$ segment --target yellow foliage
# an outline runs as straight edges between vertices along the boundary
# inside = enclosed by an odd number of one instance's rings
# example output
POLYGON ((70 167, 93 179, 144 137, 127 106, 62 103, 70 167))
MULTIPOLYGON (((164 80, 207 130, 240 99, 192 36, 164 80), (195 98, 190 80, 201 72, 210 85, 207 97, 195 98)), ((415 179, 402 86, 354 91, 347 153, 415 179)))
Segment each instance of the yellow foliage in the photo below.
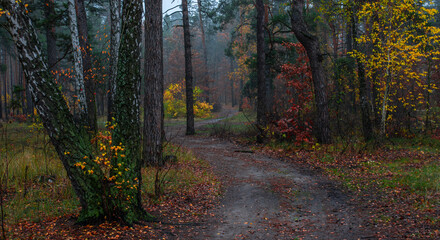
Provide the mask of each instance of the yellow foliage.
MULTIPOLYGON (((371 79, 379 94, 376 100, 387 112, 395 112, 396 106, 391 106, 393 98, 401 102, 403 106, 414 108, 416 104, 423 104, 425 100, 408 91, 408 86, 412 86, 417 91, 432 91, 435 86, 426 84, 427 71, 419 67, 422 60, 432 60, 438 57, 440 53, 436 47, 440 41, 439 35, 440 29, 429 23, 434 20, 435 9, 426 8, 423 1, 403 0, 381 0, 377 1, 364 3, 358 13, 359 21, 365 23, 366 31, 355 40, 360 44, 372 46, 372 51, 366 53, 354 50, 351 54, 365 65, 366 76, 371 79)), ((391 113, 386 120, 392 119, 391 113)))
MULTIPOLYGON (((184 81, 175 84, 171 84, 165 91, 164 95, 165 115, 172 118, 177 118, 186 116, 186 97, 185 90, 184 81)), ((199 100, 202 91, 199 87, 195 87, 193 91, 194 103, 194 116, 198 118, 206 118, 211 116, 211 112, 214 107, 208 103, 199 100)))

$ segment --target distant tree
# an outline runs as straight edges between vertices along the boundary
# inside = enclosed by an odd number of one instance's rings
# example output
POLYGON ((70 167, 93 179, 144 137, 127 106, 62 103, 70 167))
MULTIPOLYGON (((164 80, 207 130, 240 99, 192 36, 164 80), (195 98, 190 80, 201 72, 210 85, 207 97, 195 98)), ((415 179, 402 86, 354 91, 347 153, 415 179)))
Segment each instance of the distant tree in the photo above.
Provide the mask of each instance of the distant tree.
POLYGON ((191 135, 195 134, 194 119, 194 112, 193 108, 194 104, 193 93, 193 84, 192 67, 191 44, 190 28, 189 24, 188 7, 188 0, 182 0, 183 27, 184 31, 184 38, 185 60, 185 75, 186 87, 187 117, 186 115, 187 123, 186 134, 191 135))
POLYGON ((266 91, 266 74, 265 69, 266 65, 265 60, 265 55, 264 24, 265 9, 264 5, 263 0, 256 0, 257 18, 257 30, 256 28, 257 36, 257 80, 258 84, 257 97, 257 124, 260 131, 257 140, 258 142, 262 142, 264 137, 264 129, 267 124, 267 100, 268 102, 266 91))
POLYGON ((204 77, 204 81, 203 81, 206 98, 206 102, 210 104, 210 88, 209 83, 208 62, 208 54, 206 44, 206 40, 204 23, 202 13, 202 2, 201 0, 197 0, 198 8, 198 12, 200 27, 203 52, 203 56, 204 64, 203 68, 204 72, 203 79, 204 77))

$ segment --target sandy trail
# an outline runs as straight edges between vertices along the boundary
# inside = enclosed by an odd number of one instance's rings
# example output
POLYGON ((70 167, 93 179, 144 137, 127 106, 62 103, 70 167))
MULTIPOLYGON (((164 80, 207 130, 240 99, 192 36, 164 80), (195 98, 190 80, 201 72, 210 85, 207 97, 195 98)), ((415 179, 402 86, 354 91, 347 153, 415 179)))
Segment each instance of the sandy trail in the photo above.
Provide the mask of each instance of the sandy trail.
MULTIPOLYGON (((236 145, 228 141, 205 135, 185 136, 183 126, 173 126, 167 130, 172 141, 195 153, 195 155, 209 162, 224 185, 224 192, 221 197, 219 206, 214 211, 215 216, 208 220, 196 238, 201 239, 362 239, 375 239, 375 232, 367 224, 366 218, 350 201, 350 197, 340 191, 336 185, 316 172, 273 158, 251 151, 245 147, 236 145)), ((208 121, 197 123, 195 127, 200 127, 206 124, 212 123, 212 119, 208 121)), ((224 114, 225 118, 235 112, 228 112, 224 114)))

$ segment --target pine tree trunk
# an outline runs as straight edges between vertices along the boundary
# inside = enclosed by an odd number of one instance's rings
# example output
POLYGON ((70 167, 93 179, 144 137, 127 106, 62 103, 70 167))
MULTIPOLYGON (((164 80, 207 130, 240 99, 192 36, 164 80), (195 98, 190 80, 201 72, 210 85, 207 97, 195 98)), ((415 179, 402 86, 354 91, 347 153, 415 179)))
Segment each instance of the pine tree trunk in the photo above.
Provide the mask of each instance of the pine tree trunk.
MULTIPOLYGON (((360 59, 355 59, 357 63, 357 70, 359 82, 359 90, 361 109, 362 127, 364 140, 367 141, 371 140, 373 136, 373 131, 371 117, 370 104, 368 100, 367 87, 365 72, 365 68, 363 64, 358 60, 360 59)), ((360 51, 359 46, 356 40, 357 36, 356 21, 356 12, 352 12, 350 19, 350 25, 351 39, 354 39, 349 41, 350 45, 347 47, 350 52, 352 51, 351 47, 352 45, 355 50, 360 51)))
POLYGON ((110 0, 110 11, 111 27, 110 50, 109 68, 108 97, 108 102, 107 121, 112 123, 113 111, 113 103, 115 91, 115 84, 117 73, 117 67, 119 50, 120 40, 120 24, 121 18, 120 14, 121 8, 121 0, 110 0))
POLYGON ((3 79, 3 74, 2 57, 2 52, 3 50, 1 44, 0 46, 0 119, 3 119, 3 88, 1 84, 1 82, 2 82, 7 80, 3 79))
POLYGON ((267 102, 266 104, 267 99, 266 88, 265 56, 264 23, 264 18, 265 12, 263 0, 256 0, 257 18, 257 82, 258 86, 257 91, 257 126, 260 132, 257 138, 257 142, 262 142, 264 138, 264 129, 267 124, 267 102))
POLYGON ((201 0, 197 0, 198 7, 198 11, 200 26, 202 42, 203 53, 204 67, 204 83, 206 99, 205 99, 207 103, 210 103, 210 90, 209 81, 208 62, 208 56, 206 44, 206 40, 204 28, 204 23, 202 15, 202 9, 201 0))
POLYGON ((4 82, 4 101, 5 117, 8 122, 9 119, 9 112, 8 95, 8 87, 7 74, 6 57, 6 51, 7 50, 3 49, 3 64, 5 67, 5 71, 1 74, 3 74, 4 82))
POLYGON ((51 70, 55 70, 56 69, 56 65, 58 61, 58 53, 56 43, 57 38, 56 37, 56 29, 54 17, 55 13, 55 5, 54 0, 44 0, 43 5, 44 3, 44 11, 46 20, 45 24, 45 28, 47 44, 47 53, 49 69, 51 70))
POLYGON ((184 38, 185 60, 185 70, 186 92, 186 109, 187 107, 186 114, 187 122, 186 135, 195 135, 194 118, 194 108, 193 87, 192 64, 191 48, 190 31, 189 27, 188 4, 188 0, 182 0, 183 27, 184 31, 184 38))
MULTIPOLYGON (((234 85, 234 79, 232 76, 230 79, 231 96, 231 104, 233 108, 235 106, 235 102, 234 85)), ((233 58, 230 58, 230 72, 233 72, 233 58)))
POLYGON ((140 198, 141 183, 140 158, 139 101, 140 67, 139 63, 142 4, 140 0, 127 1, 127 5, 124 9, 125 35, 121 45, 120 59, 118 64, 121 70, 117 82, 117 91, 115 96, 117 124, 113 134, 113 142, 122 144, 124 156, 120 155, 116 158, 111 158, 111 167, 113 176, 117 176, 114 182, 107 181, 104 172, 95 160, 88 132, 83 126, 76 124, 60 91, 41 56, 40 44, 30 19, 25 13, 26 11, 23 3, 17 3, 13 0, 0 0, 0 6, 8 11, 7 18, 9 23, 9 27, 16 45, 23 68, 36 109, 63 164, 82 207, 78 221, 80 223, 90 223, 115 219, 127 224, 131 224, 137 221, 148 219, 148 215, 142 208, 140 198), (127 184, 122 188, 118 188, 122 183, 127 184), (85 168, 77 166, 81 163, 85 168))
POLYGON ((291 21, 292 29, 296 37, 306 50, 310 63, 312 73, 312 77, 314 86, 315 102, 317 113, 316 120, 314 125, 316 133, 316 137, 319 143, 327 144, 332 142, 329 119, 328 103, 326 93, 326 79, 323 66, 323 55, 320 51, 319 39, 315 36, 311 34, 303 18, 303 14, 304 0, 291 1, 292 6, 291 21))
POLYGON ((144 108, 143 159, 147 165, 162 166, 162 148, 163 116, 163 51, 162 28, 162 0, 146 0, 145 5, 145 64, 144 108))

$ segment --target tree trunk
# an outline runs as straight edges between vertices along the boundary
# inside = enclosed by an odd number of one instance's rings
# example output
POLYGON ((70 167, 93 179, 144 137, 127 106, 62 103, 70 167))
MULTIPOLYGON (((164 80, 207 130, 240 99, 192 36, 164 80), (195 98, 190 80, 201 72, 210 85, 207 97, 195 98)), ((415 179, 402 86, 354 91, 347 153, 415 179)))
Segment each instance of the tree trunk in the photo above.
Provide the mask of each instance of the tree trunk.
POLYGON ((184 33, 184 38, 185 60, 185 70, 186 92, 186 104, 187 122, 186 135, 195 135, 194 118, 194 108, 193 85, 192 66, 191 45, 189 24, 188 7, 188 0, 182 0, 183 25, 184 33))
POLYGON ((16 68, 18 72, 19 85, 22 86, 23 90, 21 93, 21 102, 23 113, 23 114, 27 116, 29 114, 28 109, 26 105, 26 85, 24 80, 23 77, 21 66, 17 58, 15 58, 16 68))
MULTIPOLYGON (((116 82, 116 90, 114 98, 114 104, 115 120, 116 126, 121 126, 113 131, 113 138, 116 143, 121 142, 126 149, 127 156, 127 160, 119 158, 113 159, 113 166, 121 165, 125 167, 125 182, 137 183, 137 187, 123 189, 123 195, 127 196, 130 200, 121 203, 115 202, 117 210, 121 212, 124 221, 130 224, 137 221, 152 218, 146 213, 142 207, 141 194, 142 178, 141 174, 140 141, 140 115, 139 110, 140 104, 139 99, 140 92, 141 74, 140 70, 142 22, 142 0, 126 0, 123 5, 122 26, 120 46, 118 64, 118 72, 116 82)), ((119 170, 114 170, 114 175, 116 175, 119 170)))
POLYGON ((121 18, 120 14, 121 8, 121 0, 110 0, 110 11, 111 27, 110 50, 109 72, 108 93, 108 104, 107 121, 112 123, 113 111, 113 103, 115 91, 115 84, 117 73, 117 67, 119 50, 120 40, 120 24, 121 18))
MULTIPOLYGON (((371 140, 373 136, 373 132, 372 123, 370 116, 371 116, 370 105, 368 99, 366 79, 364 66, 359 59, 356 59, 358 71, 357 70, 359 82, 359 90, 361 109, 362 127, 364 140, 367 141, 371 140)), ((356 19, 356 13, 352 12, 350 21, 351 25, 350 30, 351 30, 350 39, 354 39, 349 41, 349 43, 347 47, 350 52, 352 51, 352 45, 355 50, 360 51, 359 45, 355 39, 357 38, 356 19)))
MULTIPOLYGON (((234 79, 232 76, 230 79, 231 96, 231 104, 233 108, 235 106, 235 102, 234 85, 234 79)), ((230 58, 230 72, 232 73, 234 69, 233 66, 233 58, 230 58)))
POLYGON ((63 98, 62 94, 49 72, 46 63, 42 61, 40 46, 37 36, 29 18, 25 13, 25 9, 23 4, 18 4, 13 1, 2 0, 0 5, 10 12, 7 16, 10 29, 14 39, 28 84, 31 95, 38 113, 65 168, 73 187, 79 198, 82 208, 80 220, 93 219, 101 213, 98 209, 103 209, 99 205, 102 195, 99 191, 102 186, 98 181, 84 174, 80 168, 74 166, 75 163, 82 161, 84 156, 91 156, 92 150, 89 143, 88 135, 84 130, 76 125, 63 98))
MULTIPOLYGON (((3 119, 3 88, 1 84, 2 80, 0 79, 0 119, 3 119)), ((3 77, 3 73, 2 58, 2 52, 3 50, 1 45, 0 48, 0 78, 2 78, 3 77)), ((3 81, 7 81, 4 78, 3 79, 3 81)))
POLYGON ((77 97, 78 106, 79 114, 78 118, 82 124, 87 124, 87 110, 86 93, 84 83, 83 61, 81 49, 79 41, 79 37, 77 21, 77 17, 75 9, 76 8, 75 4, 75 0, 69 0, 69 4, 68 8, 69 12, 70 24, 71 37, 73 50, 74 62, 75 75, 74 79, 75 83, 75 89, 77 97))
POLYGON ((203 57, 204 63, 204 81, 205 93, 206 97, 205 99, 207 103, 210 103, 210 91, 209 82, 208 63, 208 56, 206 44, 206 40, 204 28, 204 24, 202 16, 201 5, 201 0, 197 0, 198 7, 198 11, 200 26, 202 42, 203 53, 204 59, 203 57))
POLYGON ((43 5, 44 3, 44 10, 46 22, 45 23, 45 28, 47 44, 47 54, 48 60, 49 70, 54 70, 56 69, 56 65, 58 61, 58 53, 56 43, 56 27, 54 18, 55 12, 55 5, 54 0, 44 0, 43 5))
MULTIPOLYGON (((28 114, 31 114, 29 115, 34 116, 34 105, 32 101, 32 98, 30 90, 29 80, 27 79, 25 79, 26 98, 26 106, 28 114)), ((20 69, 20 74, 23 75, 23 69, 20 69)))
POLYGON ((260 131, 257 137, 257 141, 261 143, 264 138, 264 129, 267 124, 267 107, 266 103, 267 99, 266 91, 265 66, 265 57, 264 22, 265 9, 264 5, 263 0, 256 0, 257 18, 257 85, 258 83, 257 92, 257 126, 260 131))
POLYGON ((291 1, 292 10, 291 17, 291 21, 292 29, 296 37, 306 50, 309 60, 312 73, 312 77, 314 86, 315 102, 317 113, 316 120, 314 126, 315 126, 316 136, 319 143, 327 144, 332 142, 330 130, 328 104, 326 93, 326 79, 323 66, 323 55, 320 51, 319 39, 315 36, 311 34, 303 18, 303 14, 304 0, 300 0, 296 1, 291 1))
POLYGON ((95 96, 96 94, 96 89, 94 80, 92 76, 91 46, 89 45, 88 37, 87 18, 85 8, 84 0, 74 0, 77 19, 77 25, 79 37, 79 41, 82 55, 84 78, 85 93, 86 97, 88 126, 91 133, 95 133, 97 129, 97 112, 95 96))
POLYGON ((243 87, 243 80, 244 79, 240 78, 239 97, 239 112, 242 112, 243 110, 243 93, 242 95, 243 87))
POLYGON ((426 104, 426 108, 425 123, 424 132, 427 133, 431 131, 431 125, 430 116, 431 112, 430 95, 431 87, 432 89, 431 82, 431 77, 432 59, 430 58, 428 58, 428 65, 427 74, 426 79, 427 77, 426 83, 427 81, 426 93, 425 98, 426 104))
POLYGON ((124 148, 123 152, 126 156, 121 154, 116 157, 112 157, 110 168, 116 180, 112 181, 106 178, 101 166, 95 160, 88 132, 83 126, 76 124, 60 91, 41 56, 40 44, 30 19, 25 13, 26 11, 23 3, 12 0, 0 0, 0 6, 8 11, 7 17, 10 30, 13 36, 34 103, 53 144, 64 166, 82 207, 78 222, 85 223, 116 219, 128 224, 144 219, 148 216, 142 209, 140 199, 140 189, 141 183, 139 149, 140 143, 138 99, 140 77, 139 54, 140 43, 139 39, 142 10, 142 4, 140 0, 127 1, 127 6, 124 10, 125 16, 124 20, 126 28, 124 33, 127 37, 122 40, 121 57, 118 64, 121 70, 117 81, 116 108, 117 124, 113 134, 113 141, 124 148))
POLYGON ((145 75, 144 98, 144 106, 143 159, 148 165, 158 166, 162 165, 162 151, 163 113, 163 49, 162 26, 162 0, 145 0, 145 7, 145 75))
POLYGON ((6 57, 6 51, 7 50, 3 49, 3 63, 5 68, 3 74, 2 72, 4 79, 4 101, 5 117, 8 122, 9 119, 9 112, 8 95, 8 86, 7 75, 6 70, 7 72, 6 57))
POLYGON ((388 49, 388 61, 386 71, 386 82, 384 95, 382 104, 380 129, 381 129, 381 133, 382 137, 385 137, 386 135, 386 125, 387 115, 388 97, 390 89, 390 85, 392 78, 391 72, 390 69, 390 49, 388 49))

